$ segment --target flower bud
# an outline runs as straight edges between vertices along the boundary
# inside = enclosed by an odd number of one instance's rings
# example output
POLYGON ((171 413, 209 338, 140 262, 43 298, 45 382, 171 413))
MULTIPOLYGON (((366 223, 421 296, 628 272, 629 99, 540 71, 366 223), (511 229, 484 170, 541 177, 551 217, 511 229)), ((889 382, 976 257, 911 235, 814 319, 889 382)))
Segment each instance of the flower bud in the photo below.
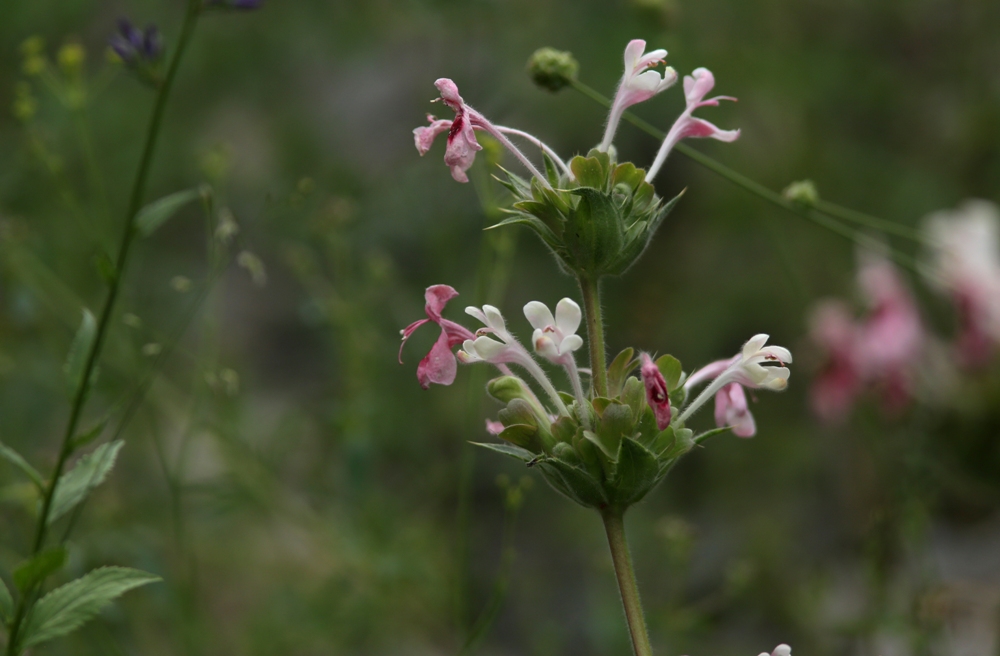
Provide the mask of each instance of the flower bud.
POLYGON ((487 383, 487 392, 494 398, 504 403, 508 403, 515 399, 520 399, 529 400, 533 397, 522 380, 514 376, 501 376, 492 380, 487 383))
POLYGON ((794 181, 783 190, 783 196, 787 199, 800 204, 808 206, 814 206, 819 199, 819 194, 814 182, 810 180, 794 181))
POLYGON ((538 85, 552 92, 556 92, 569 85, 577 78, 579 64, 569 51, 559 51, 549 47, 545 47, 535 51, 528 61, 527 69, 533 81, 538 85))

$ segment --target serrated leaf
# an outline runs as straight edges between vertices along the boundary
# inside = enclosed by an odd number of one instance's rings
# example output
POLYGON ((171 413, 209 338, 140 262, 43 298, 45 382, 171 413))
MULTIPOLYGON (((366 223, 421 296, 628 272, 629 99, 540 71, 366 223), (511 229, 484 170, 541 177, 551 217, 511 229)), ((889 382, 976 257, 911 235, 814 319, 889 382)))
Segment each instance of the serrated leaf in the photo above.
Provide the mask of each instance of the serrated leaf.
POLYGON ((528 462, 532 460, 536 457, 532 452, 512 444, 502 443, 484 443, 470 442, 470 444, 491 450, 522 461, 523 462, 528 462))
POLYGON ((614 359, 608 367, 607 373, 608 377, 609 396, 616 397, 620 395, 627 376, 634 364, 634 350, 630 347, 620 352, 614 359))
POLYGON ((68 385, 71 395, 79 388, 88 357, 96 336, 97 327, 95 317, 86 307, 83 311, 83 318, 71 344, 64 367, 68 385))
POLYGON ((152 202, 141 209, 134 219, 135 229, 145 238, 151 234, 186 205, 201 197, 202 189, 190 189, 171 194, 152 202))
POLYGON ((14 613, 14 605, 12 596, 4 581, 0 578, 0 624, 7 625, 13 619, 14 613))
POLYGON ((66 549, 60 546, 47 549, 39 553, 29 560, 18 566, 13 573, 13 579, 16 586, 22 593, 27 592, 50 575, 63 567, 66 561, 67 555, 66 549))
POLYGON ((603 189, 605 182, 605 174, 600 162, 597 158, 583 157, 578 155, 572 158, 569 165, 576 179, 581 186, 597 189, 603 189))
POLYGON ((120 567, 105 567, 90 572, 84 576, 54 590, 41 599, 34 607, 25 622, 20 645, 22 649, 65 635, 78 628, 98 614, 109 603, 131 589, 162 580, 157 576, 137 570, 120 567))
POLYGON ((113 467, 121 447, 125 444, 121 439, 101 446, 82 458, 73 469, 60 477, 47 521, 51 524, 83 500, 92 490, 103 482, 113 467))
POLYGON ((32 480, 39 491, 44 491, 45 485, 44 481, 40 473, 32 466, 19 454, 11 448, 0 442, 0 457, 7 461, 19 469, 32 480))
POLYGON ((667 385, 668 390, 673 390, 677 388, 683 372, 681 363, 672 355, 666 354, 656 360, 656 364, 664 378, 667 385))

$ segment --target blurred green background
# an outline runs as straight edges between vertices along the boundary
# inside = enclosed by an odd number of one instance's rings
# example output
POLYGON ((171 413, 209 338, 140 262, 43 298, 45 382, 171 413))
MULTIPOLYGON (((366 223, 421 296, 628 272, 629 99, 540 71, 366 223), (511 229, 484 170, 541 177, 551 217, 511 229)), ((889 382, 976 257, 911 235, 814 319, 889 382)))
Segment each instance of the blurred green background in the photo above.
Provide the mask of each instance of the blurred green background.
MULTIPOLYGON (((601 523, 516 465, 470 446, 497 408, 480 396, 485 373, 462 367, 456 386, 423 392, 414 368, 437 334, 420 331, 397 364, 398 329, 423 316, 423 288, 448 282, 462 293, 447 315, 459 320, 463 304, 496 304, 524 336, 520 309, 529 299, 553 303, 577 290, 529 233, 483 234, 505 197, 481 155, 466 186, 453 182, 437 148, 418 158, 410 131, 424 122, 437 77, 454 78, 467 102, 498 122, 537 134, 564 155, 589 150, 601 137, 605 110, 571 89, 553 95, 532 85, 524 62, 541 45, 572 51, 581 64, 580 80, 611 96, 628 39, 645 38, 683 75, 702 65, 715 72, 718 92, 740 100, 699 114, 743 135, 735 144, 690 143, 774 189, 811 177, 824 198, 910 226, 968 196, 1000 201, 1000 5, 992 0, 855 0, 389 1, 273 0, 258 12, 206 17, 180 73, 151 180, 150 199, 207 182, 216 190, 216 212, 231 212, 240 232, 225 259, 247 251, 262 261, 267 280, 234 261, 217 277, 206 244, 206 217, 194 206, 137 246, 86 424, 109 412, 128 440, 115 474, 95 494, 73 531, 70 576, 104 563, 136 566, 162 575, 166 582, 128 595, 98 621, 37 654, 457 654, 476 625, 481 654, 627 654, 628 638, 601 523), (129 393, 156 365, 146 401, 131 409, 129 393), (156 356, 184 328, 170 357, 156 356)), ((663 196, 688 191, 639 265, 605 287, 610 353, 628 346, 675 354, 689 369, 734 352, 749 335, 763 331, 797 355, 790 389, 754 405, 760 433, 750 441, 721 436, 683 460, 665 484, 626 517, 654 644, 661 654, 754 654, 788 641, 799 655, 998 654, 1000 617, 1000 370, 964 382, 958 403, 918 400, 903 417, 885 418, 872 403, 838 428, 822 427, 807 412, 807 390, 820 358, 805 339, 807 311, 819 296, 854 296, 854 244, 765 203, 675 153, 655 183, 663 196)), ((118 16, 161 26, 168 47, 177 34, 183 1, 13 0, 0 6, 0 434, 44 472, 51 470, 68 406, 61 367, 83 307, 99 308, 104 288, 94 261, 116 241, 153 95, 105 56, 118 16), (53 76, 60 46, 79 42, 86 50, 84 105, 67 108, 40 77, 24 73, 21 43, 41 35, 53 76), (26 122, 9 109, 30 97, 37 110, 26 122)), ((14 469, 0 462, 0 571, 6 576, 28 549, 33 508, 14 469)), ((616 141, 620 156, 646 166, 660 144, 624 123, 616 141)), ((943 336, 952 333, 951 308, 910 273, 928 322, 943 336)), ((684 104, 679 87, 633 109, 665 130, 684 104)), ((901 239, 892 246, 914 255, 915 244, 901 239)))

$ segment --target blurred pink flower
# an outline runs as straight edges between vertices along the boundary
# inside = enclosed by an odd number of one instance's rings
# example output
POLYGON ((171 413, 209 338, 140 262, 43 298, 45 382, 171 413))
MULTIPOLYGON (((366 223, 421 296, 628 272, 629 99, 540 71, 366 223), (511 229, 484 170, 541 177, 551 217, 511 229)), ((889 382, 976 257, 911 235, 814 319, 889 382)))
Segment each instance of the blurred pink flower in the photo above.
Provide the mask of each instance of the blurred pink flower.
POLYGON ((988 361, 1000 339, 1000 211, 993 203, 982 200, 967 200, 955 210, 938 211, 925 219, 925 233, 930 244, 929 263, 932 282, 952 295, 959 319, 959 333, 955 346, 959 360, 967 366, 983 365, 988 361))
POLYGON ((664 431, 671 423, 671 410, 666 381, 656 364, 648 354, 644 352, 641 356, 641 366, 640 373, 645 386, 647 403, 653 411, 656 419, 658 428, 664 431))
POLYGON ((684 77, 684 88, 686 100, 686 109, 674 123, 663 142, 654 161, 647 174, 646 181, 651 181, 656 175, 672 149, 682 139, 692 137, 706 137, 725 142, 735 141, 740 135, 740 130, 722 130, 713 124, 693 116, 693 111, 703 106, 717 106, 720 100, 737 100, 727 96, 719 96, 705 100, 704 96, 714 87, 715 82, 713 74, 707 68, 698 68, 693 71, 692 75, 684 77))
POLYGON ((891 414, 902 410, 912 397, 912 379, 926 343, 926 336, 917 307, 907 286, 892 263, 883 256, 866 252, 861 255, 857 281, 869 311, 862 320, 853 320, 849 308, 837 301, 825 301, 814 308, 810 321, 810 338, 826 352, 828 361, 814 383, 811 393, 811 402, 814 412, 825 421, 833 422, 844 419, 864 388, 871 387, 880 391, 883 408, 891 414))
POLYGON ((410 336, 423 324, 433 322, 440 326, 441 334, 426 356, 420 362, 417 369, 417 378, 422 388, 428 389, 431 383, 449 385, 453 383, 457 372, 457 360, 451 349, 469 339, 476 338, 473 333, 459 324, 443 318, 441 314, 447 302, 459 294, 455 289, 447 285, 439 284, 427 288, 425 292, 425 311, 428 317, 414 322, 401 331, 402 339, 399 354, 399 360, 402 364, 402 350, 410 336))

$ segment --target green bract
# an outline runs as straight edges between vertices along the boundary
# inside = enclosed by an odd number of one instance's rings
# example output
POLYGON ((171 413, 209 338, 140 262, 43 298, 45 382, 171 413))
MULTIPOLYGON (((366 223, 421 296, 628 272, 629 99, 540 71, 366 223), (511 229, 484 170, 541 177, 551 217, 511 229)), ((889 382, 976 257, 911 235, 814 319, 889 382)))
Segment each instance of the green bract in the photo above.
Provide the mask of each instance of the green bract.
POLYGON ((645 172, 629 162, 618 164, 608 154, 594 149, 586 157, 576 156, 568 164, 574 176, 561 175, 552 160, 545 156, 547 186, 536 178, 529 182, 507 171, 505 185, 517 199, 509 213, 514 215, 491 227, 522 224, 532 229, 550 249, 568 273, 596 281, 601 276, 622 274, 641 256, 662 221, 673 208, 682 193, 665 204, 645 178, 645 172))
MULTIPOLYGON (((479 445, 518 459, 541 472, 552 487, 577 503, 600 510, 611 508, 622 510, 639 501, 661 481, 680 458, 716 430, 696 436, 677 421, 663 430, 659 430, 653 413, 646 401, 644 385, 638 377, 627 375, 636 365, 632 349, 625 349, 611 366, 619 372, 615 398, 594 397, 582 408, 568 396, 566 400, 571 416, 562 416, 548 424, 541 422, 521 398, 513 398, 498 415, 505 428, 499 436, 505 443, 479 445)), ((669 384, 670 399, 679 405, 683 405, 684 391, 679 362, 671 356, 663 356, 656 362, 669 384)), ((503 386, 504 377, 496 380, 496 386, 503 386)))

